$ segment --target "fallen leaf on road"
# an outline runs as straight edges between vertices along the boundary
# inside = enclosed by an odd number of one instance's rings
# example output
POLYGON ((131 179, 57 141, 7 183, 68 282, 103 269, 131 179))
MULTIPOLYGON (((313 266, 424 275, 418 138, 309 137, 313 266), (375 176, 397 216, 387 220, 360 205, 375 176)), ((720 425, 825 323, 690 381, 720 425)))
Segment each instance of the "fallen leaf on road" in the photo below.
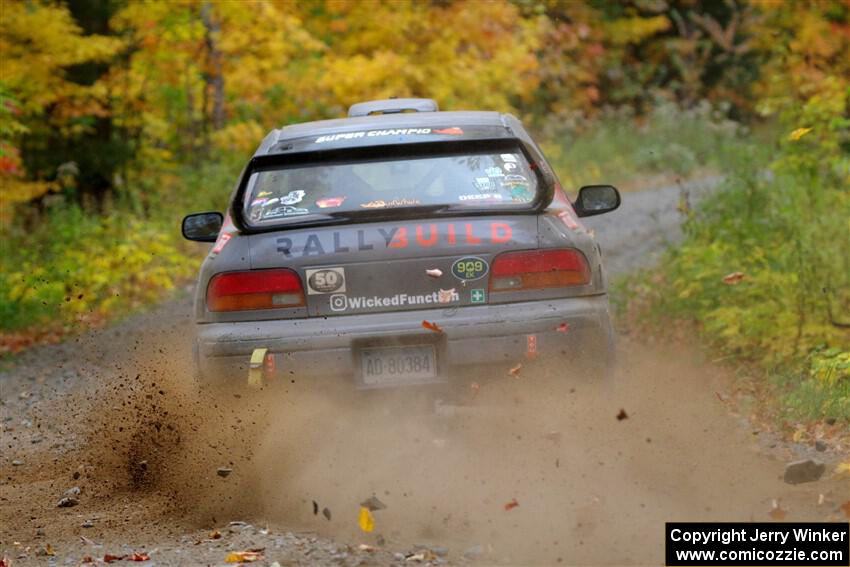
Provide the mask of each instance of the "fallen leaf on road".
POLYGON ((323 516, 327 519, 326 520, 330 521, 332 517, 331 512, 329 509, 330 508, 325 507, 322 511, 323 516))
POLYGON ((840 506, 840 508, 844 513, 847 518, 850 519, 850 499, 840 506))
POLYGON ((358 524, 361 530, 366 533, 371 533, 374 529, 374 519, 369 509, 365 507, 361 507, 358 518, 358 524))
POLYGON ((442 333, 443 329, 435 323, 426 320, 422 320, 422 327, 431 331, 438 333, 442 333))
POLYGON ((374 552, 379 551, 380 548, 371 545, 365 544, 361 544, 358 546, 358 550, 363 551, 370 552, 374 552))
POLYGON ((99 546, 102 545, 92 540, 85 536, 80 535, 80 538, 83 543, 97 547, 101 547, 99 546))
POLYGON ((438 557, 434 553, 429 550, 423 550, 415 553, 412 553, 405 556, 405 561, 412 562, 420 562, 433 561, 438 557))
POLYGON ((620 421, 627 419, 629 417, 625 410, 621 408, 616 417, 617 420, 620 421))
POLYGON ((222 536, 221 532, 218 530, 213 530, 208 536, 209 539, 214 540, 220 539, 222 536))
POLYGON ((371 512, 386 509, 386 505, 373 495, 359 504, 367 509, 371 512))
POLYGON ((745 278, 745 274, 742 272, 734 272, 727 275, 722 278, 723 283, 730 285, 735 285, 741 282, 745 278))
POLYGON ((837 465, 833 473, 833 478, 839 478, 850 477, 850 461, 846 462, 842 462, 837 465))
MULTIPOLYGON (((90 556, 86 555, 85 557, 84 555, 80 562, 83 563, 93 563, 96 561, 90 556)), ((2 567, 2 563, 0 563, 0 567, 2 567)))
POLYGON ((809 127, 802 127, 794 130, 788 136, 788 140, 792 141, 796 141, 800 139, 813 129, 809 127))
POLYGON ((470 390, 473 396, 475 396, 479 393, 480 389, 480 385, 476 382, 472 382, 470 386, 470 390))
POLYGON ((772 507, 771 511, 768 514, 772 519, 777 520, 782 520, 787 516, 787 511, 781 508, 777 500, 773 500, 772 507))
POLYGON ((151 560, 147 553, 132 553, 134 554, 120 555, 105 554, 103 560, 105 563, 109 563, 119 561, 127 561, 142 562, 151 560))
POLYGON ((522 369, 522 365, 523 364, 519 363, 516 366, 512 367, 509 371, 509 375, 514 377, 518 377, 521 369, 522 369))
POLYGON ((565 322, 557 326, 555 330, 558 332, 566 333, 569 329, 569 324, 565 322))
POLYGON ((225 478, 231 474, 233 469, 225 467, 219 467, 216 472, 219 477, 225 478))
POLYGON ((505 512, 506 511, 508 511, 519 506, 519 504, 515 497, 513 499, 504 505, 505 512))
POLYGON ((319 511, 319 507, 318 503, 314 500, 312 502, 313 509, 313 513, 314 515, 318 515, 319 511))
POLYGON ((0 558, 0 567, 11 567, 11 561, 8 557, 3 556, 1 557, 0 558))
POLYGON ((263 559, 263 554, 259 551, 241 551, 237 552, 232 552, 227 555, 224 562, 231 563, 241 563, 254 562, 263 559))

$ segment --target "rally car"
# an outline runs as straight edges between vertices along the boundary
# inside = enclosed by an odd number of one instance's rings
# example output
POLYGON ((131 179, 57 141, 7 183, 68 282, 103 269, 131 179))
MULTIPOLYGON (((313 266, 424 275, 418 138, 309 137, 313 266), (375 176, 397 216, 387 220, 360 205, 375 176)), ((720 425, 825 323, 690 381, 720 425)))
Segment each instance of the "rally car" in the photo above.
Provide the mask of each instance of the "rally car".
POLYGON ((291 377, 338 380, 360 389, 459 381, 471 367, 501 365, 506 371, 529 359, 553 359, 566 371, 583 360, 604 375, 614 359, 613 338, 600 247, 578 218, 612 211, 620 205, 619 192, 609 185, 584 186, 571 203, 538 146, 513 115, 484 111, 444 112, 430 99, 393 99, 354 104, 345 118, 291 125, 269 132, 242 173, 225 215, 214 211, 186 216, 181 229, 186 239, 214 243, 201 268, 194 307, 198 333, 194 356, 202 382, 259 384, 291 377))

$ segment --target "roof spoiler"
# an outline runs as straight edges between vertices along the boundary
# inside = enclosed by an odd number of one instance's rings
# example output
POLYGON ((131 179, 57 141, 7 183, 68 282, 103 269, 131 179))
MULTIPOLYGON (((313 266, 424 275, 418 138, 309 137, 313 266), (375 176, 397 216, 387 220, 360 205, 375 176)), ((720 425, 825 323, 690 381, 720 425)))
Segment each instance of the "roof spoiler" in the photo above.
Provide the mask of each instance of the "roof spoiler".
POLYGON ((359 117, 377 114, 390 114, 408 112, 437 112, 439 109, 437 103, 433 99, 413 98, 398 98, 357 103, 351 106, 348 112, 348 117, 359 117))

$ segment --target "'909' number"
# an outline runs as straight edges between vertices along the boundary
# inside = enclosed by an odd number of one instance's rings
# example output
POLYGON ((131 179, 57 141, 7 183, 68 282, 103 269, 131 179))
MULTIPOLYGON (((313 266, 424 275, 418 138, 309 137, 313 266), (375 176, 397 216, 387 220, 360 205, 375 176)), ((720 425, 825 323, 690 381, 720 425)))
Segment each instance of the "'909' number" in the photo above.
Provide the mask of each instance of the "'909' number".
POLYGON ((482 278, 488 273, 489 267, 486 261, 477 257, 465 257, 455 261, 452 267, 452 273, 458 278, 464 280, 474 280, 482 278))

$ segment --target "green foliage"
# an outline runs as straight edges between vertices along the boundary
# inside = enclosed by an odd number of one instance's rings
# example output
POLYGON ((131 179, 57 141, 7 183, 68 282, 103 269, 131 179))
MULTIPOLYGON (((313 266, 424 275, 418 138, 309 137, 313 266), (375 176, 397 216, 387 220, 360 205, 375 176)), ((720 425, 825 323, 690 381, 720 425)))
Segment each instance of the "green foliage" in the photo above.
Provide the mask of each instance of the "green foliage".
POLYGON ((743 143, 744 127, 726 118, 724 109, 716 109, 707 103, 683 110, 670 103, 661 103, 638 121, 629 108, 607 112, 591 122, 582 121, 568 128, 556 123, 545 130, 544 149, 556 168, 563 183, 570 190, 592 183, 610 183, 626 190, 675 180, 722 170, 725 166, 727 156, 734 155, 743 143))
POLYGON ((222 210, 238 170, 237 164, 220 163, 197 168, 185 166, 158 171, 148 170, 133 183, 139 184, 121 194, 131 200, 116 202, 105 214, 97 214, 59 198, 50 203, 43 216, 15 224, 4 236, 4 252, 0 257, 0 331, 37 328, 44 325, 59 325, 67 330, 82 329, 127 314, 162 298, 196 273, 203 248, 183 241, 179 231, 179 223, 183 213, 192 210, 222 210))

